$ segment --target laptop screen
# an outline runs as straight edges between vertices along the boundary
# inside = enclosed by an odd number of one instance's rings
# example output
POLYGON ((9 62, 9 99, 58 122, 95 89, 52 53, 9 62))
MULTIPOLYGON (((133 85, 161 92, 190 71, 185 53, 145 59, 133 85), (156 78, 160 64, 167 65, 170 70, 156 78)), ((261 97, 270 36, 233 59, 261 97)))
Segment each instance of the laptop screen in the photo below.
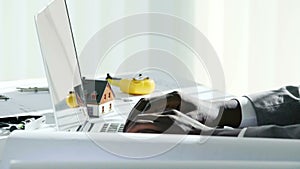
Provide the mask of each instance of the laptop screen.
POLYGON ((74 91, 74 86, 81 86, 79 90, 75 90, 77 91, 76 95, 83 101, 81 107, 85 107, 85 100, 83 95, 82 80, 74 41, 66 3, 65 0, 55 0, 50 4, 36 16, 36 25, 45 68, 47 78, 54 109, 57 124, 60 130, 63 128, 65 129, 71 126, 76 126, 80 122, 87 120, 87 117, 83 115, 81 111, 70 110, 66 103, 66 98, 70 91, 74 91), (61 117, 68 117, 74 119, 66 119, 61 117))

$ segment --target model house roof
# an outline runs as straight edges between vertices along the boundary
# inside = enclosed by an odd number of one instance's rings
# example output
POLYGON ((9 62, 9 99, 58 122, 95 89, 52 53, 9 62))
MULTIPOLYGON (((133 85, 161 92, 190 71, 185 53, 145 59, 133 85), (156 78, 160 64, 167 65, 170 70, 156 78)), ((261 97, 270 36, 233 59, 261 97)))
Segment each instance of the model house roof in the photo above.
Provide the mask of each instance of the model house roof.
POLYGON ((105 90, 107 87, 108 85, 108 89, 111 90, 112 95, 114 95, 114 94, 111 89, 110 84, 105 80, 93 80, 83 79, 83 86, 86 99, 86 102, 92 104, 96 104, 100 103, 100 102, 105 90))

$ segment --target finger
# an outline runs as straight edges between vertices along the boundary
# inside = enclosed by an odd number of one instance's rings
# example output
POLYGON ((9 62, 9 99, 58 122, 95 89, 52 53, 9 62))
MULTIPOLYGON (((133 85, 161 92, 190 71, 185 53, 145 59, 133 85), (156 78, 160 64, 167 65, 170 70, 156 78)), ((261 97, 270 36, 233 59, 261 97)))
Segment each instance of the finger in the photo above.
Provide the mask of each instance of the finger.
POLYGON ((181 98, 178 92, 174 91, 176 92, 172 92, 165 95, 154 97, 148 99, 148 105, 147 105, 144 113, 162 112, 169 109, 179 109, 181 101, 181 98))
POLYGON ((136 118, 135 121, 130 124, 127 129, 124 129, 125 132, 131 131, 138 132, 149 132, 149 129, 153 134, 153 130, 157 132, 154 133, 159 133, 168 131, 172 126, 174 123, 175 119, 170 115, 159 115, 155 116, 149 115, 144 115, 136 118))
POLYGON ((180 112, 176 110, 172 110, 164 112, 164 115, 158 114, 141 114, 136 117, 134 121, 130 124, 126 130, 123 131, 128 132, 143 132, 150 133, 148 132, 155 133, 162 133, 162 132, 170 134, 179 134, 188 133, 191 129, 190 121, 185 118, 185 115, 180 112))
POLYGON ((128 130, 130 128, 135 125, 136 125, 137 122, 146 122, 150 123, 150 122, 154 123, 152 122, 158 117, 153 114, 139 114, 134 117, 131 118, 133 119, 127 119, 126 123, 124 127, 124 131, 128 130))
POLYGON ((138 111, 144 111, 149 101, 149 100, 145 98, 141 98, 135 105, 133 108, 134 109, 138 111))
POLYGON ((165 123, 161 120, 164 118, 160 115, 150 114, 141 114, 137 116, 133 119, 135 120, 130 121, 126 127, 127 128, 123 128, 126 130, 130 128, 138 123, 152 123, 152 124, 156 122, 158 122, 158 125, 160 125, 160 123, 165 123))
POLYGON ((137 103, 132 109, 131 112, 130 112, 127 120, 128 122, 128 120, 133 121, 136 116, 142 113, 144 114, 145 113, 162 112, 165 108, 166 106, 166 102, 163 101, 166 101, 165 96, 158 96, 160 97, 146 98, 141 98, 137 103))
POLYGON ((148 102, 145 98, 141 98, 132 109, 128 116, 127 121, 132 121, 137 115, 142 113, 145 109, 146 105, 147 107, 148 102))
POLYGON ((140 114, 132 121, 127 125, 127 128, 124 128, 124 131, 126 131, 130 128, 131 128, 137 124, 143 124, 147 123, 155 125, 155 126, 163 131, 171 126, 174 122, 176 117, 171 116, 173 115, 168 115, 150 114, 140 114))
POLYGON ((193 111, 186 113, 186 115, 198 121, 199 121, 199 122, 204 124, 205 122, 206 117, 203 113, 199 113, 197 109, 196 111, 193 111))
POLYGON ((145 120, 154 121, 162 115, 156 114, 139 114, 134 120, 135 122, 141 120, 145 120))
POLYGON ((197 99, 187 95, 181 95, 181 98, 180 109, 176 109, 184 113, 187 113, 191 111, 195 111, 195 110, 199 109, 198 105, 201 105, 200 100, 197 99))
MULTIPOLYGON (((132 123, 134 123, 144 121, 155 123, 164 123, 171 124, 170 122, 171 120, 173 124, 174 121, 181 119, 180 118, 185 115, 184 114, 177 110, 173 109, 171 110, 167 110, 160 114, 160 113, 142 114, 137 115, 132 121, 132 123)), ((184 117, 183 120, 185 119, 184 117)))
POLYGON ((136 119, 136 123, 135 123, 131 126, 129 131, 139 132, 148 133, 156 133, 175 134, 183 134, 187 133, 190 129, 189 126, 183 125, 185 124, 175 123, 181 121, 174 115, 142 115, 144 116, 140 116, 136 119))
POLYGON ((181 112, 175 109, 172 109, 164 111, 161 115, 169 115, 178 116, 182 113, 181 112))
POLYGON ((178 103, 180 103, 180 98, 178 92, 173 92, 165 95, 149 98, 144 98, 140 99, 136 105, 132 108, 131 112, 130 112, 126 122, 124 128, 125 129, 130 125, 139 114, 149 114, 154 112, 159 113, 161 113, 165 111, 166 108, 167 110, 168 104, 168 99, 170 103, 169 107, 174 107, 178 106, 178 103), (177 106, 176 104, 175 102, 177 102, 177 106))
POLYGON ((162 112, 166 109, 167 105, 167 95, 161 95, 163 96, 152 97, 145 100, 147 100, 147 104, 145 108, 144 113, 151 113, 158 112, 162 112))
POLYGON ((173 120, 177 122, 178 123, 183 124, 187 126, 191 126, 197 129, 202 130, 211 130, 212 128, 205 125, 196 120, 185 114, 177 110, 174 109, 169 111, 164 112, 164 116, 165 115, 169 117, 173 120))
POLYGON ((154 125, 151 123, 136 123, 136 124, 128 128, 125 132, 132 133, 138 133, 149 130, 154 131, 161 132, 158 127, 154 125))

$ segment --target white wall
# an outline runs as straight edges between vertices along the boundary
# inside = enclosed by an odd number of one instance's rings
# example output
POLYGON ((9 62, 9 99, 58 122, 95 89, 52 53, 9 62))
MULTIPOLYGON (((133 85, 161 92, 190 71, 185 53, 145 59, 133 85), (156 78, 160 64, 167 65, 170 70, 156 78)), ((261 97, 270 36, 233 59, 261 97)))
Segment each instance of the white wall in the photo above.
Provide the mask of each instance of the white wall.
MULTIPOLYGON (((195 25, 209 40, 217 52, 224 70, 227 90, 236 95, 279 87, 283 85, 300 83, 300 76, 296 74, 300 71, 300 9, 300 0, 196 0, 192 1, 178 0, 130 0, 126 1, 112 0, 91 0, 87 1, 73 0, 68 2, 78 50, 80 53, 90 38, 100 29, 113 21, 129 15, 144 12, 164 12, 176 15, 195 25)), ((46 4, 49 0, 31 0, 27 1, 15 0, 0 0, 0 81, 9 80, 44 77, 44 72, 33 20, 33 15, 46 4)), ((119 46, 117 51, 113 54, 121 58, 132 52, 138 47, 132 45, 138 42, 141 47, 158 44, 154 37, 144 37, 119 46)), ((203 68, 192 65, 195 60, 191 57, 184 62, 190 64, 199 81, 209 85, 209 78, 203 68)), ((173 46, 178 53, 185 50, 174 42, 173 46)), ((161 48, 168 49, 172 44, 161 42, 161 48)), ((112 67, 114 63, 110 63, 107 68, 112 67)))

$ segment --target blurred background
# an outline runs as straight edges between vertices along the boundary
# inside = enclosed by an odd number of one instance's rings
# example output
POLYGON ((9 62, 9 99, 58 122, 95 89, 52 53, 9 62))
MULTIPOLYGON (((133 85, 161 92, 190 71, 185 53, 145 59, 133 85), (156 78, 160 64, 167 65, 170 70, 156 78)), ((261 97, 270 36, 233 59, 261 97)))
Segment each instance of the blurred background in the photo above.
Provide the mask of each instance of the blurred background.
MULTIPOLYGON (((217 53, 224 72, 227 92, 239 95, 270 89, 291 84, 300 85, 300 18, 300 0, 188 0, 122 0, 91 0, 87 1, 77 0, 67 0, 78 53, 80 54, 90 39, 100 30, 112 22, 127 16, 148 12, 165 13, 183 19, 193 25, 206 36, 217 53)), ((35 27, 34 18, 35 14, 50 2, 49 0, 0 0, 0 81, 41 78, 45 77, 41 54, 35 27)), ((121 64, 118 60, 133 52, 152 44, 158 46, 162 49, 172 51, 190 70, 195 75, 198 82, 210 86, 210 78, 205 69, 195 57, 189 56, 189 52, 182 45, 148 36, 150 37, 140 37, 119 45, 111 54, 115 62, 107 61, 100 67, 107 71, 112 71, 121 64)))

